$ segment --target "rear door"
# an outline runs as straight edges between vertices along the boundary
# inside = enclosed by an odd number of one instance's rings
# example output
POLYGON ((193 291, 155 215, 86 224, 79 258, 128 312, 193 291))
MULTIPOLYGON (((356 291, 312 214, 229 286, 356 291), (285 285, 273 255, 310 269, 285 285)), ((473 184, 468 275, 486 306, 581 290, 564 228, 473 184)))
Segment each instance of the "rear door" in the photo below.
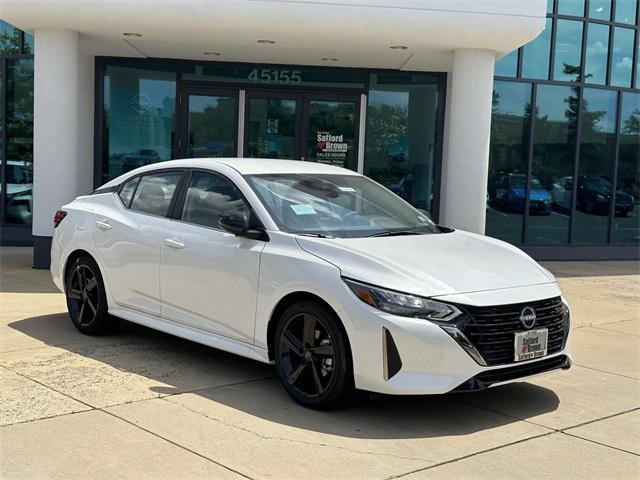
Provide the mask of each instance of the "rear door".
POLYGON ((112 208, 97 212, 95 216, 94 237, 95 245, 99 253, 107 284, 115 301, 118 305, 156 316, 160 315, 160 297, 159 268, 161 247, 168 221, 167 217, 177 185, 182 173, 181 169, 152 172, 129 180, 119 189, 112 208))
POLYGON ((227 178, 214 172, 194 170, 190 174, 176 206, 175 218, 169 222, 161 249, 161 269, 162 318, 248 343, 253 343, 254 327, 258 285, 260 258, 265 242, 236 236, 220 229, 218 225, 218 217, 227 210, 250 209, 239 189, 227 178))

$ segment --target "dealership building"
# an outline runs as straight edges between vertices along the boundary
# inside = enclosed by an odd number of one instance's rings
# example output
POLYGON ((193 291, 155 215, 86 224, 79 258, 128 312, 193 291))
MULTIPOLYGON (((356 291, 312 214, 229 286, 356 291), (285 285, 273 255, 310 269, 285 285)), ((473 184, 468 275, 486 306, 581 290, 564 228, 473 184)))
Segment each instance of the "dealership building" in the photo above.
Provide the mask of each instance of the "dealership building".
POLYGON ((129 170, 151 163, 186 157, 268 157, 328 163, 364 173, 431 215, 439 223, 504 239, 540 259, 638 259, 640 244, 640 94, 638 4, 637 0, 119 0, 1 0, 0 5, 0 243, 34 245, 34 267, 48 268, 54 212, 62 205, 129 170))

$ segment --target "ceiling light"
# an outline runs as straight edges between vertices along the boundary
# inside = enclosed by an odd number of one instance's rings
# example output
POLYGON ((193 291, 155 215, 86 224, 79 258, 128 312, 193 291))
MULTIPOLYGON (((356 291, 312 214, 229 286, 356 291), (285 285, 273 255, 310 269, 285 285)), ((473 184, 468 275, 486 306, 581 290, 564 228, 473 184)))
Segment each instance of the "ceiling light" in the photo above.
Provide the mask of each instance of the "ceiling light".
POLYGON ((321 58, 322 61, 333 62, 337 62, 338 60, 337 58, 329 57, 325 57, 321 58))
POLYGON ((388 47, 393 50, 407 50, 408 48, 407 46, 401 45, 395 45, 388 47))
POLYGON ((262 44, 274 44, 277 42, 270 40, 265 39, 264 39, 257 40, 257 43, 262 44))
POLYGON ((207 52, 203 52, 203 55, 212 56, 219 56, 222 54, 219 52, 209 51, 207 52))
POLYGON ((122 36, 133 37, 142 37, 142 34, 133 32, 126 32, 122 34, 124 35, 122 36))

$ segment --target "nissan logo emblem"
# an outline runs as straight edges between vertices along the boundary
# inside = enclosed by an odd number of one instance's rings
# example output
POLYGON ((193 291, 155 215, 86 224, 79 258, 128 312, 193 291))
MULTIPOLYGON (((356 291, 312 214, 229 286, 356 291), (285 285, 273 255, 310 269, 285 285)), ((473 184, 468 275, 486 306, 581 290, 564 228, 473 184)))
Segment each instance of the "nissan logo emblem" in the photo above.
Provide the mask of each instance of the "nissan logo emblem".
POLYGON ((527 306, 522 309, 520 313, 519 320, 523 327, 527 329, 533 328, 536 322, 536 318, 537 318, 535 310, 531 306, 527 306))

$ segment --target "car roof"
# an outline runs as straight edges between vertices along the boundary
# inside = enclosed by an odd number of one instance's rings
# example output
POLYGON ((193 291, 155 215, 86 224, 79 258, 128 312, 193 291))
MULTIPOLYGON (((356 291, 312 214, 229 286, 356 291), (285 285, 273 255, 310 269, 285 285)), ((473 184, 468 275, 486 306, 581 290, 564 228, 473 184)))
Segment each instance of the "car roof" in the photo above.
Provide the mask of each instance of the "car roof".
POLYGON ((117 185, 127 178, 142 173, 171 168, 212 168, 223 165, 233 168, 242 175, 275 174, 325 174, 348 175, 360 175, 354 171, 339 167, 313 162, 292 160, 255 158, 187 158, 155 163, 138 168, 104 184, 101 188, 109 187, 117 185))

